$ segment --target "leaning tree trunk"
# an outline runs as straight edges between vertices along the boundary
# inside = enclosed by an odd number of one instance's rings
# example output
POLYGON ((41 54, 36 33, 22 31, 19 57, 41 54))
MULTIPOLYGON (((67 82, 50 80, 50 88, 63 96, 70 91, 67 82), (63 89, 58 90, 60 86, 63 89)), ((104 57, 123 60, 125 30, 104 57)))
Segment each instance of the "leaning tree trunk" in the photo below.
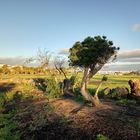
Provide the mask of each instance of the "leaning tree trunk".
POLYGON ((100 106, 101 104, 97 94, 97 91, 94 97, 91 95, 90 94, 87 89, 87 85, 89 81, 88 74, 89 70, 87 67, 84 72, 84 75, 82 80, 81 89, 81 93, 87 101, 89 101, 95 106, 100 106))
POLYGON ((101 103, 98 97, 98 93, 101 86, 103 82, 104 81, 101 81, 96 90, 95 94, 93 98, 94 98, 94 103, 95 101, 97 106, 101 105, 101 103))

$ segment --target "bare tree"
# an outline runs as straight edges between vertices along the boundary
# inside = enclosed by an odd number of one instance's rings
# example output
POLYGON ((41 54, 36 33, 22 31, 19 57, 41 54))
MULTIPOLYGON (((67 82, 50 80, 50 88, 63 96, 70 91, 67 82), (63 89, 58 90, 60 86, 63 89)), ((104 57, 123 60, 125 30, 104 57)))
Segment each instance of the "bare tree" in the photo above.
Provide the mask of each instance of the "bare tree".
POLYGON ((64 69, 64 65, 66 62, 67 61, 63 58, 59 56, 57 56, 56 58, 55 56, 53 63, 54 61, 54 65, 56 69, 59 73, 59 74, 63 74, 66 79, 67 79, 66 73, 65 73, 64 69))

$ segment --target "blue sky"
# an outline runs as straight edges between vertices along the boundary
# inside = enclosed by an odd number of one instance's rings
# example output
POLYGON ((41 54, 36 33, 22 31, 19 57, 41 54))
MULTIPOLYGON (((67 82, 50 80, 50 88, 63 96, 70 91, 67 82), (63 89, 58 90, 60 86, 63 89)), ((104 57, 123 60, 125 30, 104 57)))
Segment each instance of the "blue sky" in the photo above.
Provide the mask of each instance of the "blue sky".
POLYGON ((77 41, 82 41, 85 37, 89 36, 102 35, 106 35, 109 39, 113 41, 115 45, 121 47, 120 52, 126 54, 125 51, 129 54, 135 52, 136 49, 139 53, 137 58, 140 58, 140 7, 140 0, 119 0, 115 1, 111 0, 0 0, 0 56, 1 60, 8 58, 25 57, 31 56, 36 54, 38 48, 45 48, 53 52, 62 52, 71 47, 77 41))

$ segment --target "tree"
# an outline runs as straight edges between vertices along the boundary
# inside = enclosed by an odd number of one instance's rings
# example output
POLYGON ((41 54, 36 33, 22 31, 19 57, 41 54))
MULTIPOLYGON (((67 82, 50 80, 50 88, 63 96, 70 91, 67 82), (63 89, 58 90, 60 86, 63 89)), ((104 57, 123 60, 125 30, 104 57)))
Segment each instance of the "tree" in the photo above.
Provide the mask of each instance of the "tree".
MULTIPOLYGON (((94 38, 92 37, 88 37, 83 40, 85 41, 79 42, 79 41, 74 44, 72 48, 69 49, 70 54, 69 57, 70 61, 70 65, 82 67, 84 71, 83 76, 81 83, 81 93, 84 97, 87 100, 92 102, 94 104, 92 105, 98 106, 101 104, 98 98, 98 96, 96 96, 96 94, 93 96, 90 95, 87 89, 87 87, 88 83, 93 76, 105 65, 108 61, 113 60, 116 58, 119 48, 115 47, 113 44, 113 42, 107 39, 106 36, 95 36, 94 38)), ((103 79, 102 82, 104 79, 103 77, 103 79)))
POLYGON ((35 59, 39 62, 41 67, 44 68, 48 67, 49 65, 50 60, 51 56, 51 55, 48 50, 47 52, 45 49, 43 51, 39 49, 38 52, 37 57, 35 59))
POLYGON ((37 63, 35 64, 39 63, 39 68, 38 66, 39 69, 37 70, 41 71, 39 73, 47 68, 49 72, 49 73, 53 74, 52 73, 49 69, 49 65, 51 57, 51 56, 50 52, 45 49, 43 50, 38 49, 37 55, 33 57, 27 58, 24 63, 25 65, 35 62, 33 63, 37 63))
MULTIPOLYGON (((77 77, 78 72, 75 72, 74 75, 69 76, 71 77, 68 77, 66 72, 64 68, 66 66, 64 66, 66 63, 65 59, 60 56, 56 56, 58 57, 54 57, 54 61, 53 61, 55 69, 59 72, 60 75, 63 74, 64 78, 63 81, 59 82, 60 86, 61 84, 62 90, 62 94, 66 94, 64 95, 69 94, 69 95, 71 94, 72 96, 72 93, 68 91, 70 91, 74 92, 74 90, 75 86, 76 88, 77 81, 76 83, 77 77)), ((60 78, 61 76, 59 76, 59 80, 60 78)))
POLYGON ((63 69, 64 69, 64 65, 66 62, 64 58, 57 56, 59 57, 55 57, 53 62, 54 64, 55 69, 60 73, 58 74, 63 74, 66 80, 67 78, 66 73, 65 73, 63 69))
POLYGON ((9 74, 10 72, 10 70, 7 64, 5 64, 2 66, 2 70, 4 74, 9 74))
POLYGON ((16 75, 17 73, 20 74, 21 72, 22 71, 20 66, 16 66, 11 69, 13 70, 16 75))

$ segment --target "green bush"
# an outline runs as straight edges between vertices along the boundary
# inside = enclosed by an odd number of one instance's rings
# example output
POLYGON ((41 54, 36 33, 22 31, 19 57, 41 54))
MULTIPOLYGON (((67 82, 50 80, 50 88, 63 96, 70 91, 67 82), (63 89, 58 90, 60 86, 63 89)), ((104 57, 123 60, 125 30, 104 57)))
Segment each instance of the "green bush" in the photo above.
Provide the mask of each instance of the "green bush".
POLYGON ((46 91, 48 96, 55 98, 57 98, 61 96, 61 87, 60 86, 55 79, 56 78, 50 78, 52 79, 47 79, 47 86, 46 91))

